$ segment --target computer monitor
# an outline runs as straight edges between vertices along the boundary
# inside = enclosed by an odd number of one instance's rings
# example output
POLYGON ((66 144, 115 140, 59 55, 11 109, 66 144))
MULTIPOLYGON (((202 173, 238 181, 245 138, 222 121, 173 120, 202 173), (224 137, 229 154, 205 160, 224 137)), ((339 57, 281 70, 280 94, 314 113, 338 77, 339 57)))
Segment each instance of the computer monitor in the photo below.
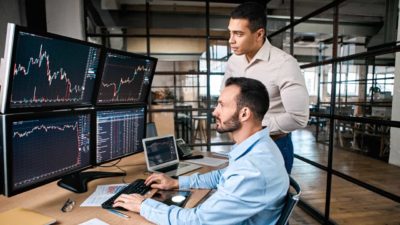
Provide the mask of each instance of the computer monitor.
POLYGON ((4 157, 3 165, 4 171, 4 195, 11 196, 31 189, 50 182, 70 174, 78 172, 90 167, 92 164, 91 111, 84 110, 79 112, 61 112, 26 114, 1 115, 2 148, 4 157))
POLYGON ((50 109, 93 105, 93 93, 100 57, 101 46, 86 42, 58 35, 47 33, 40 33, 12 24, 8 24, 4 58, 0 82, 1 87, 0 96, 0 112, 40 111, 50 109))
POLYGON ((146 106, 132 106, 128 108, 98 109, 96 112, 96 163, 100 164, 136 153, 143 151, 142 140, 145 136, 146 112, 146 106))
POLYGON ((148 97, 154 74, 157 61, 157 58, 148 57, 141 55, 109 49, 105 50, 105 51, 101 68, 99 83, 97 84, 98 90, 96 101, 97 105, 128 104, 146 104, 148 100, 148 97))

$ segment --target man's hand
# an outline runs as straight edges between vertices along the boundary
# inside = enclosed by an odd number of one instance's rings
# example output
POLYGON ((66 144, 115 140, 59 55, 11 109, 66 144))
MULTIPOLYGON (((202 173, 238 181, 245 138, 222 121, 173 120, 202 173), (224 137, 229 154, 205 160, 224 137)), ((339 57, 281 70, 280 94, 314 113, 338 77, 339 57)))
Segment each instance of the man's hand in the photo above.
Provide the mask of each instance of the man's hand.
POLYGON ((136 212, 138 213, 140 212, 141 204, 145 199, 142 195, 138 194, 131 194, 129 195, 125 194, 121 194, 114 202, 113 207, 122 207, 130 211, 136 212))
POLYGON ((160 173, 153 173, 145 180, 145 184, 147 185, 151 185, 151 188, 155 188, 165 190, 175 189, 179 188, 179 183, 177 179, 174 179, 164 174, 160 173))

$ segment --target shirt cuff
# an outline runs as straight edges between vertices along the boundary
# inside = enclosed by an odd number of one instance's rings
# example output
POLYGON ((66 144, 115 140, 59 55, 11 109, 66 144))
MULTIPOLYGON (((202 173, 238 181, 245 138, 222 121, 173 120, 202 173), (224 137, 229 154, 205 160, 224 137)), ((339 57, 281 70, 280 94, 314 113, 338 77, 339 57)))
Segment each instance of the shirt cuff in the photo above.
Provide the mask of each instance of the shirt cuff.
POLYGON ((189 189, 190 187, 190 176, 180 176, 178 177, 179 185, 179 189, 189 189))
POLYGON ((151 214, 155 208, 158 208, 162 203, 159 202, 149 198, 147 198, 141 203, 140 214, 142 216, 145 218, 150 219, 151 214))

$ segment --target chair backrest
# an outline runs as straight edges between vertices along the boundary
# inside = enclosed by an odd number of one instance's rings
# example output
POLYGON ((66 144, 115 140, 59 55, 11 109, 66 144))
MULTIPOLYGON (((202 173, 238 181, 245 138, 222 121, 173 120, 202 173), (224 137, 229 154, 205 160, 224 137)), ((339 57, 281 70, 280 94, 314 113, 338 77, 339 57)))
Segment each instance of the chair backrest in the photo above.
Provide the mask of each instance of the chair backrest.
POLYGON ((289 189, 286 199, 286 202, 284 207, 282 210, 281 215, 276 225, 286 225, 294 209, 294 208, 298 202, 301 194, 301 189, 297 182, 291 177, 289 177, 290 181, 290 187, 292 187, 293 188, 295 192, 292 192, 290 188, 289 189))
POLYGON ((158 136, 156 126, 154 122, 148 122, 146 125, 146 136, 147 138, 152 137, 156 137, 158 136))

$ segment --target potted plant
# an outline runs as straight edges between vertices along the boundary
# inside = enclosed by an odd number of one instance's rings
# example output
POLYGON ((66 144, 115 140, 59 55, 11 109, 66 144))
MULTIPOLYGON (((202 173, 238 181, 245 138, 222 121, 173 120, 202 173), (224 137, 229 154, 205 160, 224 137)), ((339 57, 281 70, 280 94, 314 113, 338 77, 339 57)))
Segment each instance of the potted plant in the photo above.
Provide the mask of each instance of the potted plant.
POLYGON ((375 85, 374 85, 370 87, 369 92, 371 96, 371 100, 374 99, 372 100, 376 100, 380 98, 380 96, 381 90, 379 86, 375 85))

